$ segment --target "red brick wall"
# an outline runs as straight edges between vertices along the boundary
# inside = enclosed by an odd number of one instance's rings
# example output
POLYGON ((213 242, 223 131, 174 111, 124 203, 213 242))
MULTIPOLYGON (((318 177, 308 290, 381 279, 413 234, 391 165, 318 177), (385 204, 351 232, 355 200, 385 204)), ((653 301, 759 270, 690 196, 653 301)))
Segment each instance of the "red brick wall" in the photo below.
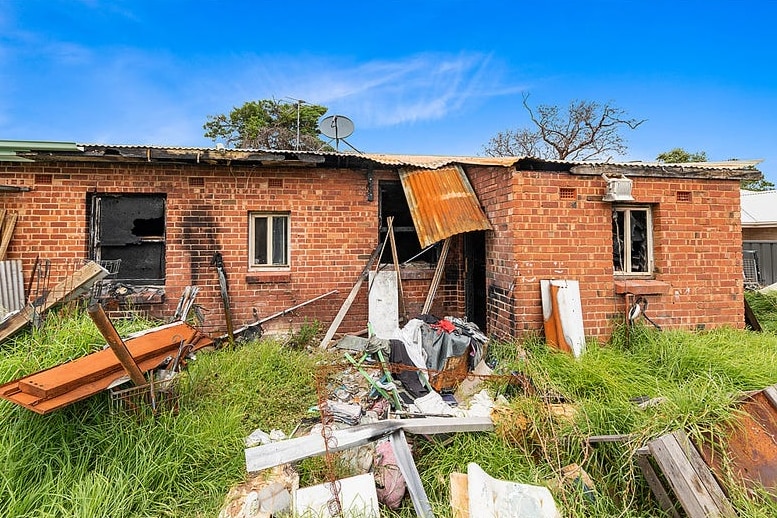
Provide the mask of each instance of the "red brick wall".
MULTIPOLYGON (((605 188, 602 178, 550 172, 523 171, 511 173, 498 168, 470 168, 469 177, 496 230, 488 236, 489 333, 505 338, 542 330, 542 321, 540 279, 570 279, 579 281, 586 335, 607 339, 614 321, 623 321, 626 305, 625 295, 616 293, 612 265, 611 204, 601 201, 605 188), (575 200, 561 199, 560 188, 575 188, 575 200)), ((638 203, 649 203, 653 206, 655 278, 660 287, 648 290, 648 315, 661 327, 695 329, 700 327, 743 326, 741 235, 738 181, 690 180, 659 178, 634 178, 633 194, 638 203), (691 194, 691 201, 678 201, 678 191, 691 194)), ((636 291, 636 283, 631 281, 626 290, 636 291)))
MULTIPOLYGON (((9 258, 22 258, 27 277, 37 256, 53 259, 52 283, 74 270, 74 263, 88 257, 87 193, 163 193, 167 195, 166 304, 155 308, 157 315, 170 316, 185 285, 197 285, 202 289, 196 301, 204 308, 209 331, 224 332, 223 314, 214 267, 209 265, 214 251, 221 251, 228 274, 235 326, 253 321, 253 307, 262 318, 337 288, 340 292, 266 324, 267 330, 287 330, 318 319, 326 329, 347 296, 375 246, 378 234, 378 197, 368 202, 364 172, 294 167, 280 168, 233 166, 69 162, 0 165, 2 184, 32 187, 30 192, 0 193, 0 205, 21 215, 9 251, 9 258), (291 270, 284 273, 249 272, 247 252, 248 211, 289 211, 291 215, 291 270), (203 178, 202 186, 191 185, 191 177, 203 178)), ((626 302, 616 290, 612 271, 611 204, 601 201, 605 187, 602 179, 559 172, 517 171, 499 167, 467 167, 468 175, 495 230, 486 233, 488 312, 488 333, 504 339, 542 330, 539 280, 556 278, 577 279, 580 285, 586 335, 607 338, 614 320, 623 320, 626 302), (575 188, 574 199, 560 199, 561 188, 575 188)), ((648 294, 648 315, 661 326, 687 328, 743 325, 741 236, 738 182, 635 177, 633 193, 638 202, 653 204, 655 279, 661 283, 661 294, 648 294)), ((464 309, 461 238, 455 237, 432 314, 462 316, 464 309)), ((431 282, 432 271, 405 269, 403 280, 409 317, 419 314, 431 282)), ((366 290, 362 289, 339 330, 355 332, 365 327, 367 316, 366 290)), ((375 177, 397 179, 394 173, 382 171, 375 177)), ((626 287, 636 291, 636 282, 626 287)))
MULTIPOLYGON (((171 316, 185 285, 198 285, 201 289, 196 302, 204 308, 207 328, 220 334, 225 329, 216 271, 209 263, 215 250, 222 253, 230 285, 231 304, 235 326, 253 321, 253 307, 262 318, 335 289, 340 292, 265 324, 265 329, 285 329, 318 319, 326 329, 350 291, 375 246, 378 233, 378 200, 367 201, 366 177, 361 171, 290 168, 217 167, 208 165, 113 164, 98 163, 57 163, 0 166, 3 183, 32 187, 30 192, 0 193, 2 207, 19 213, 19 220, 8 253, 9 258, 22 258, 27 278, 37 256, 52 259, 52 284, 74 270, 71 263, 88 257, 87 193, 163 193, 167 195, 166 274, 166 304, 151 309, 158 315, 171 316), (291 269, 287 272, 248 272, 248 211, 289 211, 291 215, 291 269), (41 174, 52 175, 50 184, 36 183, 35 176, 41 174), (204 186, 190 186, 190 177, 204 178, 204 186), (281 186, 271 186, 269 179, 282 179, 281 186)), ((340 330, 353 331, 366 327, 366 293, 362 289, 340 330)))

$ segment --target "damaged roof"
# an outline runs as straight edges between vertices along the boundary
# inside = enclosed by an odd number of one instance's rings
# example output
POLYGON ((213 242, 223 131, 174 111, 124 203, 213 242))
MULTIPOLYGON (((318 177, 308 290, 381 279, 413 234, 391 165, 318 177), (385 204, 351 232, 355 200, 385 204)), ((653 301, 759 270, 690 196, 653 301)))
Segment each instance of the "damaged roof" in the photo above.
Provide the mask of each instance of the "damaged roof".
POLYGON ((306 151, 226 148, 221 145, 213 148, 180 146, 85 144, 65 143, 27 142, 0 140, 0 146, 6 161, 100 160, 105 161, 162 161, 196 163, 217 163, 333 167, 371 168, 382 166, 392 168, 414 168, 436 170, 450 165, 512 167, 521 170, 565 170, 577 175, 624 174, 635 176, 722 179, 759 179, 763 176, 755 166, 763 160, 735 160, 722 162, 672 163, 643 162, 575 161, 548 159, 527 156, 493 157, 414 155, 323 151, 306 151))

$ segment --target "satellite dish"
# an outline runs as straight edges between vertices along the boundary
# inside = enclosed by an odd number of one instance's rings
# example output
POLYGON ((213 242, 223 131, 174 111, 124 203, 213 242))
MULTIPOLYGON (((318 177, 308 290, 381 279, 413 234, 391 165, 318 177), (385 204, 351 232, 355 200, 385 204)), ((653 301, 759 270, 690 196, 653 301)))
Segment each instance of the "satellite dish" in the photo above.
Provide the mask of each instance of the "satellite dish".
POLYGON ((354 130, 354 124, 349 118, 341 115, 334 115, 326 117, 320 121, 319 128, 322 134, 330 138, 337 139, 342 139, 346 138, 352 134, 354 130))

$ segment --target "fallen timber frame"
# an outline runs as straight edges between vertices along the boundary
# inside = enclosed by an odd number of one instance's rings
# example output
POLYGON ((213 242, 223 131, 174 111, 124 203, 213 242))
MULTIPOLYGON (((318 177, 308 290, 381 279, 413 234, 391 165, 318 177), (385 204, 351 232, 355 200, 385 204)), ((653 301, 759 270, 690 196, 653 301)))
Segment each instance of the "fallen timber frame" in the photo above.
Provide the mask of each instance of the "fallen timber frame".
MULTIPOLYGON (((104 349, 83 357, 19 379, 0 386, 0 397, 40 414, 46 414, 96 394, 108 388, 115 380, 124 376, 123 366, 111 349, 104 349)), ((128 351, 142 373, 155 369, 169 356, 174 356, 179 349, 182 341, 192 344, 192 350, 197 350, 213 344, 212 340, 208 337, 184 322, 175 322, 139 332, 124 340, 128 351)))

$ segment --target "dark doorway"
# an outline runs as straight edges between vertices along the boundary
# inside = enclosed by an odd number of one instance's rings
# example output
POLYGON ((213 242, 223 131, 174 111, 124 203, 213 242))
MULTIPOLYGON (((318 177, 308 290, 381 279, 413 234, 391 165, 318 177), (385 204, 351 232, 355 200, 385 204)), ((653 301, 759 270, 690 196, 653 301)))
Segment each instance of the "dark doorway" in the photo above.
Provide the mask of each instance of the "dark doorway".
POLYGON ((486 248, 485 231, 468 232, 464 236, 465 278, 465 294, 466 316, 467 320, 476 324, 483 332, 487 334, 486 323, 487 290, 486 285, 486 248))

